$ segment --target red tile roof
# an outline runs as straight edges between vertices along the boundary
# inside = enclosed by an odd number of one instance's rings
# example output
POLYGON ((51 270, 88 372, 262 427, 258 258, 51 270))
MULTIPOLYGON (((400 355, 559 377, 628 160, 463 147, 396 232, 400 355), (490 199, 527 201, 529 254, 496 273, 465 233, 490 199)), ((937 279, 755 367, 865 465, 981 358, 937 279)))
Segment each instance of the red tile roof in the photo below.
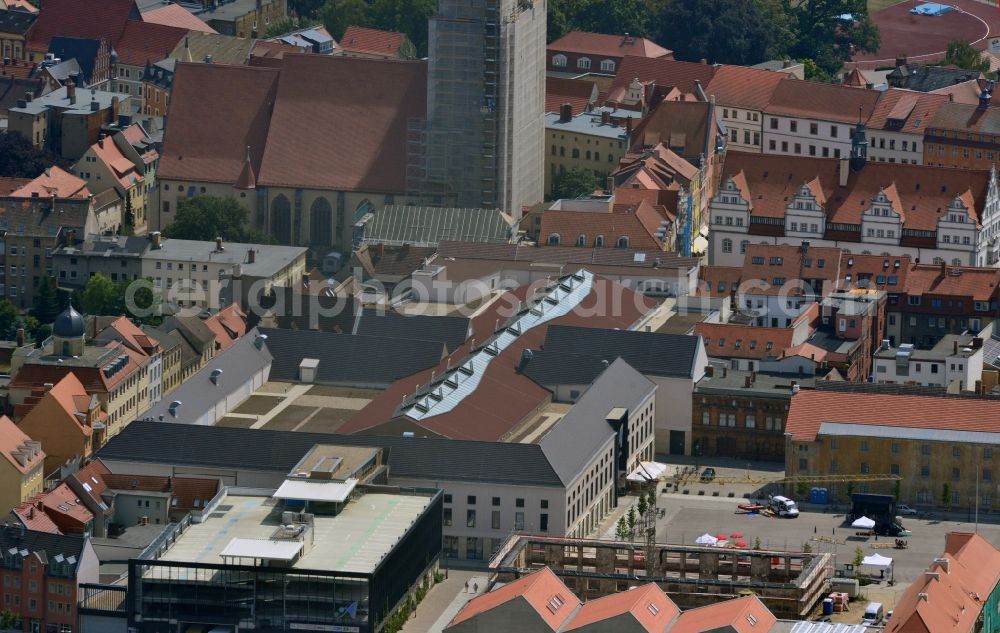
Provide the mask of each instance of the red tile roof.
POLYGON ((757 359, 780 357, 783 351, 792 346, 794 332, 793 328, 783 328, 761 327, 730 323, 712 323, 700 322, 695 325, 695 333, 704 339, 706 354, 711 357, 757 359))
POLYGON ((547 45, 548 54, 561 52, 616 58, 623 57, 627 55, 648 58, 660 58, 672 55, 671 51, 648 39, 639 37, 573 31, 547 45))
POLYGON ((3 414, 0 418, 0 452, 10 465, 21 473, 26 474, 44 461, 45 454, 41 449, 40 445, 32 446, 27 444, 32 439, 18 428, 9 417, 3 414), (21 454, 25 457, 23 465, 14 454, 21 454))
MULTIPOLYGON (((157 172, 158 178, 202 182, 236 182, 242 169, 247 146, 250 146, 254 167, 258 172, 267 134, 267 127, 277 88, 278 73, 277 69, 194 63, 178 63, 172 88, 172 96, 169 111, 170 125, 165 135, 163 154, 157 172), (233 107, 204 109, 203 103, 228 103, 233 107)), ((303 122, 310 128, 312 122, 303 122)))
POLYGON ((515 600, 522 599, 529 605, 552 631, 559 631, 580 605, 580 601, 572 592, 547 566, 536 572, 518 579, 490 592, 476 597, 466 603, 446 628, 454 626, 515 600), (548 607, 554 597, 558 599, 553 604, 553 610, 548 607))
POLYGON ((208 33, 217 33, 211 27, 188 11, 182 5, 171 2, 166 5, 149 10, 142 14, 143 22, 158 24, 208 33))
POLYGON ((125 316, 121 316, 110 323, 107 328, 114 331, 125 345, 136 352, 148 355, 161 348, 158 342, 151 339, 134 323, 125 316))
POLYGON ((141 367, 149 364, 149 358, 142 354, 134 351, 117 342, 107 343, 106 348, 116 348, 118 355, 125 355, 130 358, 126 367, 109 378, 105 376, 100 367, 72 366, 51 363, 39 364, 27 360, 10 383, 12 387, 25 388, 36 388, 48 382, 57 382, 69 374, 75 375, 89 394, 102 393, 109 393, 141 367))
POLYGON ((118 43, 114 46, 120 64, 143 66, 148 62, 152 64, 167 58, 175 47, 188 34, 188 29, 148 22, 130 21, 125 24, 124 29, 118 43))
POLYGON ((27 501, 14 507, 11 511, 24 526, 28 530, 53 534, 63 534, 62 530, 45 512, 40 501, 36 498, 27 501))
POLYGON ((904 292, 907 286, 908 273, 911 263, 909 256, 889 256, 854 254, 845 253, 841 255, 840 270, 840 280, 838 284, 838 289, 844 289, 851 285, 856 284, 861 276, 869 276, 870 284, 882 290, 889 292, 904 292), (885 276, 885 284, 878 283, 878 278, 885 276), (851 282, 846 281, 847 274, 851 274, 851 282), (895 277, 895 283, 890 283, 890 277, 895 277))
POLYGON ((1000 401, 909 395, 850 393, 827 391, 803 391, 793 397, 789 410, 786 431, 797 441, 815 441, 822 422, 830 422, 906 428, 916 428, 961 431, 1000 432, 1000 401))
POLYGON ((608 91, 608 100, 621 102, 631 82, 637 78, 642 82, 652 81, 661 88, 674 87, 686 94, 693 93, 695 82, 699 80, 703 87, 708 86, 716 71, 716 67, 712 65, 679 61, 660 58, 655 59, 633 56, 627 56, 622 59, 614 80, 608 91))
POLYGON ((31 182, 31 179, 23 178, 0 177, 0 196, 5 196, 13 194, 16 191, 27 185, 31 182))
POLYGON ((757 287, 746 290, 752 294, 778 294, 784 284, 774 285, 775 278, 791 281, 805 279, 821 281, 823 286, 814 289, 824 295, 833 288, 840 275, 839 267, 842 249, 833 247, 811 247, 804 252, 800 246, 791 245, 759 244, 750 243, 744 258, 743 273, 743 280, 763 280, 771 287, 757 287), (754 263, 759 260, 764 263, 754 263))
POLYGON ((711 265, 702 265, 699 270, 699 286, 697 294, 702 296, 717 297, 728 297, 738 287, 742 277, 742 267, 711 265), (722 290, 720 290, 720 284, 722 284, 722 290))
POLYGON ((998 282, 1000 282, 1000 269, 980 267, 946 266, 927 264, 914 264, 906 274, 906 293, 912 296, 927 295, 944 295, 969 298, 975 301, 990 301, 996 299, 998 282))
POLYGON ((586 110, 587 105, 596 102, 598 95, 598 90, 596 82, 585 80, 554 77, 546 77, 546 93, 545 112, 559 113, 563 103, 569 103, 572 108, 572 112, 574 116, 586 110))
POLYGON ((390 59, 399 56, 400 50, 407 38, 406 33, 386 31, 352 25, 347 28, 339 42, 339 51, 350 52, 372 55, 380 55, 390 59))
POLYGON ((203 321, 205 325, 215 334, 216 352, 223 352, 232 347, 239 338, 245 335, 247 330, 246 316, 237 304, 231 304, 203 321))
POLYGON ((31 51, 46 52, 52 37, 59 36, 106 40, 114 47, 117 43, 128 20, 142 20, 134 0, 46 0, 29 35, 27 47, 31 51))
POLYGON ((29 79, 36 66, 33 62, 12 59, 9 63, 4 63, 0 64, 0 76, 12 77, 18 79, 29 79))
POLYGON ((50 491, 37 495, 19 507, 24 509, 17 514, 24 520, 33 520, 31 507, 38 513, 44 513, 58 529, 61 534, 81 534, 85 532, 87 525, 93 521, 94 516, 82 503, 75 493, 65 482, 50 491))
POLYGON ((768 633, 776 623, 776 618, 760 600, 757 596, 750 595, 684 611, 669 633, 700 633, 708 631, 732 630, 736 633, 768 633))
POLYGON ((12 196, 30 198, 34 195, 38 197, 77 198, 83 198, 90 195, 86 181, 56 166, 45 169, 44 173, 29 182, 11 194, 12 196))
POLYGON ((729 151, 724 164, 722 183, 730 177, 742 174, 750 200, 752 214, 765 217, 784 217, 789 198, 804 184, 816 179, 823 194, 828 223, 860 224, 863 211, 869 207, 873 198, 883 189, 895 184, 905 216, 905 228, 932 231, 937 229, 937 221, 956 197, 969 193, 974 206, 972 213, 977 222, 986 198, 990 172, 927 166, 868 162, 862 170, 849 172, 847 187, 839 187, 839 160, 831 159, 753 154, 729 151))
POLYGON ((778 84, 789 77, 786 73, 751 68, 740 66, 723 65, 718 68, 705 89, 706 95, 715 96, 717 104, 721 105, 762 111, 767 107, 778 84))
POLYGON ((144 176, 132 161, 123 154, 112 138, 100 139, 90 148, 98 160, 103 163, 116 179, 121 187, 126 190, 145 181, 144 176))
POLYGON ((706 153, 706 143, 709 143, 708 152, 713 152, 715 136, 718 130, 716 118, 709 120, 710 103, 695 101, 664 101, 636 127, 633 133, 633 143, 646 147, 655 146, 661 144, 688 160, 693 160, 706 153), (706 127, 711 125, 711 137, 706 136, 706 127))
POLYGON ((631 590, 614 593, 585 602, 563 631, 569 632, 619 616, 629 613, 648 633, 665 633, 668 627, 680 613, 680 609, 654 582, 631 590))
POLYGON ((183 511, 196 509, 194 501, 199 500, 198 508, 203 507, 204 503, 214 498, 220 488, 218 480, 203 478, 178 477, 108 473, 102 476, 107 489, 127 491, 134 490, 153 492, 170 492, 177 501, 177 506, 171 506, 172 510, 183 511))
POLYGON ((860 118, 866 121, 874 110, 880 95, 879 91, 788 78, 778 84, 773 93, 770 102, 763 112, 771 114, 847 123, 856 123, 860 118))
POLYGON ((1000 551, 981 535, 968 533, 948 533, 944 554, 933 562, 926 573, 918 577, 904 592, 885 627, 885 633, 970 633, 978 628, 976 624, 997 584, 1000 580, 1000 551))
POLYGON ((540 233, 541 241, 547 243, 551 235, 558 234, 563 245, 571 246, 576 245, 577 237, 582 234, 585 238, 584 246, 590 247, 595 245, 595 238, 599 235, 604 236, 604 246, 615 247, 619 238, 625 236, 629 238, 629 248, 652 250, 665 250, 668 246, 656 236, 661 221, 666 219, 648 202, 644 200, 636 205, 614 205, 621 208, 609 213, 574 211, 551 209, 543 212, 540 233))
POLYGON ((895 89, 889 89, 882 96, 866 125, 870 129, 877 129, 903 133, 923 135, 924 131, 931 123, 936 113, 941 106, 948 101, 948 96, 895 89), (905 122, 902 127, 888 125, 890 119, 901 120, 905 122))
MULTIPOLYGON (((380 193, 403 193, 406 189, 407 120, 425 117, 427 66, 424 61, 395 61, 288 53, 283 59, 274 107, 262 163, 258 172, 258 185, 380 193), (357 86, 365 89, 347 90, 346 86, 357 86)), ((177 103, 175 78, 173 104, 177 103)), ((178 125, 174 117, 170 127, 178 125)))
POLYGON ((38 8, 36 7, 27 0, 2 0, 1 4, 5 5, 8 10, 13 9, 34 14, 38 13, 38 8))

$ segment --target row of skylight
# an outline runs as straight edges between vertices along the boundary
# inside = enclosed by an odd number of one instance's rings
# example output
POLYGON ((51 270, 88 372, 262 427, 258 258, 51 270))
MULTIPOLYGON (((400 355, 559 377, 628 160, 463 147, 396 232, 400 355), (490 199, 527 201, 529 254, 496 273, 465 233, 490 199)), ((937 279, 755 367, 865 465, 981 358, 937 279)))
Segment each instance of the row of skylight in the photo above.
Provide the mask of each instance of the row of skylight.
POLYGON ((549 288, 535 304, 523 310, 512 323, 496 335, 485 345, 473 353, 459 365, 449 370, 425 393, 421 394, 405 405, 407 417, 417 420, 421 420, 453 410, 463 399, 475 391, 492 360, 517 340, 522 334, 530 329, 571 312, 590 293, 593 286, 593 274, 582 268, 577 272, 561 279, 549 288))

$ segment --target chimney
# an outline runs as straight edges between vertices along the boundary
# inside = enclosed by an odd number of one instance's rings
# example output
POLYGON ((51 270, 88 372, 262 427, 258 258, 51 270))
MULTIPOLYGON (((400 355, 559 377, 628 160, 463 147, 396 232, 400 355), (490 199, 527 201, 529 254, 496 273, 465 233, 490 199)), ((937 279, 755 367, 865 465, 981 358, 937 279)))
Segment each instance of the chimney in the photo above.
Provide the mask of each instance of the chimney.
POLYGON ((946 276, 947 272, 946 267, 946 262, 942 260, 940 264, 940 275, 942 278, 946 276))
POLYGON ((247 253, 247 264, 251 264, 255 263, 255 253, 256 253, 255 249, 249 249, 247 253))
POLYGON ((524 370, 533 358, 533 354, 532 350, 526 348, 522 350, 521 357, 517 369, 517 373, 523 373, 524 370))
POLYGON ((609 194, 614 193, 614 179, 612 176, 608 176, 606 180, 606 190, 609 194))
POLYGON ((897 68, 907 65, 907 55, 897 55, 895 59, 895 67, 897 68))
POLYGON ((54 384, 50 382, 48 382, 43 384, 43 390, 46 392, 50 391, 54 386, 54 384))
POLYGON ((559 123, 569 123, 572 119, 572 105, 569 103, 563 103, 560 107, 560 114, 559 123))
POLYGON ((161 232, 157 231, 153 231, 150 235, 151 240, 153 249, 161 249, 161 240, 162 236, 161 232))
POLYGON ((66 94, 68 99, 71 104, 76 104, 76 87, 74 82, 71 80, 66 83, 66 94))
POLYGON ((714 377, 714 367, 711 365, 707 365, 705 368, 705 376, 708 377, 714 377))
POLYGON ((217 368, 212 370, 210 374, 210 380, 213 384, 218 386, 220 382, 223 371, 222 369, 217 368))
POLYGON ((632 132, 632 117, 626 117, 626 149, 631 142, 632 132))
POLYGON ((723 366, 722 369, 722 377, 725 378, 727 377, 728 369, 726 366, 723 366))
POLYGON ((16 342, 18 347, 23 347, 25 344, 25 329, 22 327, 18 327, 16 333, 16 342))
POLYGON ((98 139, 98 143, 99 147, 104 148, 105 137, 106 135, 102 133, 98 139))
POLYGON ((255 347, 259 350, 262 349, 266 342, 268 337, 264 334, 259 334, 256 338, 254 342, 255 347))
POLYGON ((224 250, 222 237, 218 235, 215 239, 216 245, 216 252, 223 252, 224 250))
POLYGON ((791 67, 791 60, 785 59, 787 60, 783 60, 782 64, 782 68, 786 69, 791 67))
POLYGON ((954 341, 953 342, 953 355, 957 355, 959 350, 959 344, 957 340, 956 340, 954 341))
POLYGON ((601 114, 601 123, 604 125, 608 125, 610 122, 610 112, 606 110, 604 110, 601 114))
POLYGON ((752 377, 748 375, 745 378, 744 384, 744 388, 749 388, 753 385, 753 381, 752 377))
POLYGON ((839 179, 839 187, 846 187, 847 185, 849 173, 849 158, 841 158, 839 162, 839 167, 838 171, 839 179))

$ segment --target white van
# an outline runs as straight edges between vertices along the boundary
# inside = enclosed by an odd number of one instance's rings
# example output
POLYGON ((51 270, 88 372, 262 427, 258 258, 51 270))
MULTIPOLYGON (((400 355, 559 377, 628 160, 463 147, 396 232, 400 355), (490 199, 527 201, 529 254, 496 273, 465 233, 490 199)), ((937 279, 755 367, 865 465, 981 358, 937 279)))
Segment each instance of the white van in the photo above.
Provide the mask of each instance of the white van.
POLYGON ((792 499, 782 496, 771 496, 770 508, 777 516, 791 518, 797 518, 799 515, 799 511, 796 504, 792 499))
POLYGON ((882 603, 872 602, 866 606, 862 622, 862 624, 872 626, 880 624, 885 616, 882 603))

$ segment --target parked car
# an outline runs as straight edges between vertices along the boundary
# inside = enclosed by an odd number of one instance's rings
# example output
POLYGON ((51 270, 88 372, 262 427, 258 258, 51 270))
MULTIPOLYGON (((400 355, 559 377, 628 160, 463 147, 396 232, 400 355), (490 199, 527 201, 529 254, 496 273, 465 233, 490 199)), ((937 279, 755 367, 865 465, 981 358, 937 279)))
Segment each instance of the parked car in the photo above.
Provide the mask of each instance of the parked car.
POLYGON ((918 513, 916 509, 904 504, 898 504, 896 510, 898 515, 904 516, 911 515, 915 515, 918 513))
POLYGON ((704 482, 709 482, 714 480, 716 476, 716 472, 714 468, 709 467, 705 468, 701 475, 700 479, 704 482))
POLYGON ((912 535, 912 532, 895 523, 890 523, 877 526, 874 530, 876 534, 881 536, 902 537, 907 537, 912 535))

